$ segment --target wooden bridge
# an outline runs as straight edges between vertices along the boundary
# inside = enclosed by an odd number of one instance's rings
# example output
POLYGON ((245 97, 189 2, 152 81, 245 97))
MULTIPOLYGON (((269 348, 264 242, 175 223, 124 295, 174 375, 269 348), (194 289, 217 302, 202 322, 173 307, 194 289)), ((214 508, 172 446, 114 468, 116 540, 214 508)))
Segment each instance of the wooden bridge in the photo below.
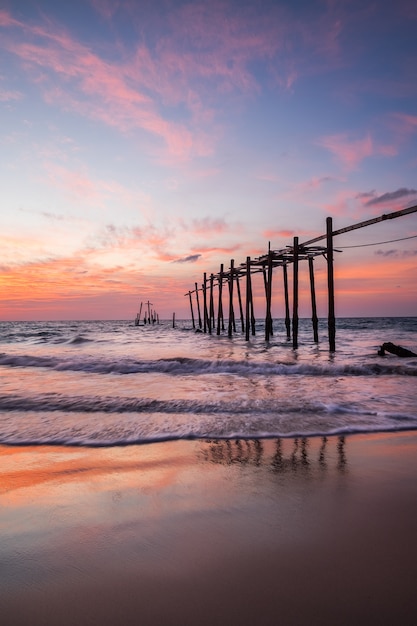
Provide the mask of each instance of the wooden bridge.
POLYGON ((234 289, 236 287, 241 328, 248 342, 251 334, 255 336, 255 322, 252 287, 252 274, 263 273, 266 303, 265 324, 265 340, 268 341, 273 334, 272 318, 271 311, 273 270, 278 267, 282 267, 285 305, 285 323, 287 339, 292 340, 293 349, 298 348, 298 271, 300 262, 307 261, 309 266, 309 272, 314 342, 318 342, 318 325, 314 273, 314 257, 323 256, 327 263, 328 325, 329 351, 335 351, 336 324, 335 320, 334 287, 334 251, 333 240, 336 236, 383 221, 393 219, 417 212, 417 205, 401 210, 386 214, 333 231, 332 217, 326 218, 326 233, 302 243, 294 236, 292 244, 283 249, 275 250, 268 249, 268 253, 254 259, 247 257, 245 263, 235 266, 233 258, 227 271, 221 263, 219 274, 204 275, 201 287, 195 282, 195 288, 184 295, 189 297, 193 327, 196 327, 193 304, 193 293, 196 300, 198 315, 198 326, 205 333, 212 333, 215 329, 218 336, 225 330, 223 302, 223 287, 228 290, 228 334, 230 338, 236 330, 236 320, 234 310, 234 289), (290 314, 288 279, 287 267, 293 264, 292 307, 292 324, 290 314), (243 306, 240 283, 241 279, 245 279, 245 311, 243 306), (214 288, 218 288, 217 309, 217 320, 215 315, 214 296, 214 288), (201 311, 199 294, 202 295, 203 316, 201 311), (325 246, 315 245, 322 240, 325 246))

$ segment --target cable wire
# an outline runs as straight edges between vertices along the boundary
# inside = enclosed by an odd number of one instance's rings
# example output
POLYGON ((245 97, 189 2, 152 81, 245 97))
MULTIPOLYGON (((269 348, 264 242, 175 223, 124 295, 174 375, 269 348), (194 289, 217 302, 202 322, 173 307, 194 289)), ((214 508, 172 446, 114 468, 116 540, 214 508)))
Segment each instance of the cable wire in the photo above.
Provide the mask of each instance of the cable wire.
POLYGON ((414 238, 417 238, 417 235, 413 235, 415 236, 411 236, 392 240, 380 242, 364 244, 359 245, 347 246, 336 246, 341 249, 354 248, 366 247, 371 246, 380 245, 397 242, 406 240, 414 238))

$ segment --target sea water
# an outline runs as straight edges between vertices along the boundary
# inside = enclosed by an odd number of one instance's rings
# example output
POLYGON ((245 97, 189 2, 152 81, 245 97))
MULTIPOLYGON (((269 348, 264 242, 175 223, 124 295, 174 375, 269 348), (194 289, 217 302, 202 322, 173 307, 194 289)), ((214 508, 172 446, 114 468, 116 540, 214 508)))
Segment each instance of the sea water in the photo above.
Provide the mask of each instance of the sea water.
POLYGON ((0 322, 0 444, 51 444, 101 446, 124 445, 183 438, 217 439, 308 436, 417 429, 417 358, 401 358, 391 354, 381 357, 377 352, 382 343, 389 341, 417 352, 417 322, 415 318, 362 318, 338 319, 336 326, 336 352, 329 352, 326 320, 319 322, 319 344, 314 343, 310 320, 300 320, 298 350, 287 339, 283 320, 273 320, 274 335, 265 342, 263 324, 257 323, 256 334, 247 342, 240 329, 229 338, 227 328, 218 335, 195 331, 190 320, 169 321, 136 327, 131 321, 0 322))

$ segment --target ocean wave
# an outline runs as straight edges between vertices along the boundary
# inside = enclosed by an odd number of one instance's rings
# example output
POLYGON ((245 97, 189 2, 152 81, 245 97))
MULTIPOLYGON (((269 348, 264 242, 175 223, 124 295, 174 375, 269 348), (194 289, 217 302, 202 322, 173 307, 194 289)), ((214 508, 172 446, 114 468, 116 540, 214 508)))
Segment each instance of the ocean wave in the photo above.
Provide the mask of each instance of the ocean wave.
MULTIPOLYGON (((345 376, 417 376, 416 362, 404 360, 400 363, 390 359, 385 362, 368 362, 364 364, 338 364, 334 363, 322 364, 307 363, 259 362, 248 360, 241 361, 225 360, 211 360, 176 357, 154 360, 137 360, 128 358, 114 359, 96 359, 88 357, 79 358, 56 356, 21 355, 0 353, 0 366, 17 367, 49 368, 59 371, 72 371, 101 374, 136 374, 157 373, 173 375, 181 375, 230 374, 242 376, 258 375, 263 376, 282 376, 291 375, 336 377, 345 376)), ((79 342, 86 340, 80 337, 79 342)))
MULTIPOLYGON (((276 398, 227 400, 205 401, 188 399, 162 400, 143 397, 66 395, 51 392, 30 395, 16 394, 0 394, 0 412, 56 412, 93 414, 91 413, 120 414, 124 413, 145 414, 172 414, 238 416, 294 416, 298 415, 327 416, 343 414, 347 416, 378 416, 383 415, 377 410, 372 410, 354 402, 342 403, 315 401, 305 401, 295 404, 293 399, 286 401, 281 398, 278 406, 276 398)), ((400 421, 417 420, 417 415, 410 415, 406 413, 384 413, 383 417, 400 421)))
POLYGON ((102 436, 93 436, 77 434, 44 434, 21 436, 15 434, 7 435, 0 434, 0 445, 17 446, 50 446, 100 448, 125 447, 129 446, 185 440, 193 441, 197 440, 213 442, 235 442, 250 441, 255 442, 265 439, 299 439, 337 437, 383 433, 398 433, 417 430, 417 424, 409 424, 410 425, 380 427, 376 426, 343 426, 339 428, 311 430, 296 430, 284 432, 279 430, 273 431, 266 431, 262 430, 249 433, 238 431, 228 434, 213 432, 209 433, 191 432, 193 431, 154 433, 116 437, 106 436, 103 432, 102 436))

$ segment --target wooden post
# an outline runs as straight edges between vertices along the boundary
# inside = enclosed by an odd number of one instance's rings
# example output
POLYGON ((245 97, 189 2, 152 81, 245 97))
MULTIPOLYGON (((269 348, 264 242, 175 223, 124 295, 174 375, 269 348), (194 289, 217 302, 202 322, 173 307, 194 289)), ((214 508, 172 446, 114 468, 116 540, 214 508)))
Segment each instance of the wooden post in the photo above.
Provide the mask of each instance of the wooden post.
POLYGON ((333 235, 332 218, 328 217, 326 221, 327 258, 327 262, 328 302, 328 323, 329 345, 330 352, 335 352, 335 336, 336 332, 335 321, 334 285, 334 277, 333 258, 334 254, 333 247, 333 235))
POLYGON ((214 300, 213 291, 214 277, 213 272, 210 276, 210 315, 209 313, 210 321, 210 332, 213 327, 214 330, 214 322, 215 324, 214 315, 214 300))
POLYGON ((251 295, 250 306, 251 326, 251 332, 252 336, 255 336, 256 332, 256 321, 254 313, 253 295, 252 284, 252 280, 251 283, 251 295))
POLYGON ((288 277, 287 266, 284 262, 283 269, 284 288, 285 308, 285 324, 286 328, 287 338, 289 341, 291 338, 291 326, 290 315, 289 304, 288 281, 288 277))
POLYGON ((172 327, 175 328, 175 311, 173 314, 173 318, 172 327))
POLYGON ((189 298, 191 311, 192 321, 193 329, 195 329, 195 323, 193 307, 192 302, 191 291, 189 291, 189 298))
POLYGON ((205 334, 207 331, 207 320, 208 316, 207 311, 207 293, 206 284, 207 278, 206 273, 204 273, 203 282, 202 289, 203 287, 203 325, 204 323, 203 330, 205 334))
POLYGON ((228 336, 231 337, 232 335, 232 331, 234 323, 233 297, 233 290, 234 268, 234 260, 232 259, 230 263, 229 284, 229 309, 228 332, 228 336))
POLYGON ((245 332, 244 316, 243 311, 242 303, 240 286, 239 277, 238 273, 236 273, 236 281, 238 297, 239 306, 241 323, 241 327, 242 333, 245 332))
POLYGON ((140 310, 138 314, 136 316, 135 322, 135 326, 139 326, 140 324, 140 320, 142 309, 143 302, 141 302, 140 306, 140 310))
POLYGON ((251 291, 251 286, 250 263, 250 259, 249 255, 246 259, 246 332, 245 337, 246 341, 249 341, 250 319, 250 315, 251 291))
POLYGON ((268 257, 268 272, 266 282, 266 307, 265 330, 265 340, 268 341, 270 336, 273 335, 272 322, 271 308, 272 292, 272 255, 269 250, 268 257))
POLYGON ((315 287, 314 272, 313 261, 313 257, 308 257, 309 268, 310 284, 311 297, 312 309, 312 318, 313 330, 314 342, 318 343, 318 323, 316 303, 315 287))
POLYGON ((221 327, 223 323, 223 312, 222 301, 223 279, 223 273, 224 267, 222 263, 220 267, 219 282, 218 307, 217 331, 217 335, 220 335, 221 327))
POLYGON ((298 272, 299 252, 298 237, 294 237, 293 244, 293 349, 298 348, 298 272))
POLYGON ((195 288, 197 304, 198 311, 199 327, 201 330, 202 326, 202 322, 201 315, 199 298, 198 291, 198 286, 196 282, 195 284, 195 288))

